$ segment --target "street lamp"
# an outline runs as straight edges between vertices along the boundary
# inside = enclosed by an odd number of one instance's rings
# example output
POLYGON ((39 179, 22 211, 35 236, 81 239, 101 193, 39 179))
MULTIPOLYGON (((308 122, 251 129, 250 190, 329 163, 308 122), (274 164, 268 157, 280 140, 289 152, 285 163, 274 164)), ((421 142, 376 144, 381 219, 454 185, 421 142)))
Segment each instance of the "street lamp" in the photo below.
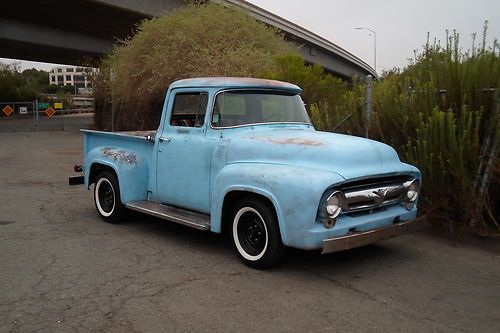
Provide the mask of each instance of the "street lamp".
POLYGON ((354 29, 359 30, 366 30, 372 33, 368 34, 371 36, 373 33, 374 39, 374 68, 375 72, 377 71, 376 64, 377 55, 376 48, 376 31, 373 30, 368 28, 362 27, 357 27, 354 29))

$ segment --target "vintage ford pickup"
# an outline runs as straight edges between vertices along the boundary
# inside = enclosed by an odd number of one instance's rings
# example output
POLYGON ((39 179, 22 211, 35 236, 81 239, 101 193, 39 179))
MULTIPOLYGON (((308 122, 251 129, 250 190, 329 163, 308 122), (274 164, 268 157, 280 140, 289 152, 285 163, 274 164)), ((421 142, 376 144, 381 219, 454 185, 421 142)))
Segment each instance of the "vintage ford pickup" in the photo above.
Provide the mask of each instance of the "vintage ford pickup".
POLYGON ((93 183, 95 205, 100 216, 107 222, 120 222, 128 208, 198 229, 229 234, 237 254, 243 263, 255 268, 266 268, 276 263, 282 256, 286 247, 310 250, 321 249, 323 253, 335 252, 365 245, 414 230, 420 226, 416 207, 422 176, 417 168, 401 162, 394 149, 382 143, 359 137, 316 131, 310 121, 300 96, 301 89, 293 84, 269 80, 242 78, 199 78, 175 81, 167 91, 159 128, 149 132, 108 132, 84 130, 84 164, 75 166, 75 172, 83 172, 83 176, 71 177, 70 184, 84 184, 88 189, 93 183))

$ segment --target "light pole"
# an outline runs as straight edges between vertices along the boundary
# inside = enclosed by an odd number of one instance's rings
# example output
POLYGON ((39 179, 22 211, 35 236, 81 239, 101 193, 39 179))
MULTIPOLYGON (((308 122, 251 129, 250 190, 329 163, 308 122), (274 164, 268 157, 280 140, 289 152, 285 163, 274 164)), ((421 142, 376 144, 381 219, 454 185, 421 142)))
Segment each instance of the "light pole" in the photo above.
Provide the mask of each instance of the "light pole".
POLYGON ((377 44, 376 39, 376 31, 373 30, 368 28, 362 27, 357 27, 354 29, 359 30, 366 30, 372 33, 368 34, 371 36, 373 33, 374 38, 374 67, 375 73, 377 70, 377 64, 376 66, 377 60, 376 62, 377 57, 376 44, 377 44))

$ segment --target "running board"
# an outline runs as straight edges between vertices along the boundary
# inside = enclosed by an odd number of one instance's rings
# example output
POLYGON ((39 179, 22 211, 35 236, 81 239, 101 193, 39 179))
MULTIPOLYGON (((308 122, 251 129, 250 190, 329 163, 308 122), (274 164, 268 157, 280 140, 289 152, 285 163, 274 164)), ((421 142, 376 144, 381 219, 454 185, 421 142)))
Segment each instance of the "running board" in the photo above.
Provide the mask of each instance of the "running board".
POLYGON ((124 204, 126 207, 132 210, 136 211, 157 217, 200 230, 204 230, 205 231, 210 229, 210 216, 178 208, 149 201, 135 201, 124 204))

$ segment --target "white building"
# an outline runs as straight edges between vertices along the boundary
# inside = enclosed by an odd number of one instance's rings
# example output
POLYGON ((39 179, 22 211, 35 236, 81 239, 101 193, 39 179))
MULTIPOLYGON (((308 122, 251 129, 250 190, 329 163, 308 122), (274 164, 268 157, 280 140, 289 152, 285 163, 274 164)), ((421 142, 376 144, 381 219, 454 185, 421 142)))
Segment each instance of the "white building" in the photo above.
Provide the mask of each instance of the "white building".
POLYGON ((78 89, 86 89, 91 88, 91 83, 89 79, 89 74, 96 71, 96 69, 85 67, 81 67, 65 66, 63 67, 55 67, 50 71, 49 76, 49 84, 53 84, 61 86, 66 86, 71 85, 78 89))

